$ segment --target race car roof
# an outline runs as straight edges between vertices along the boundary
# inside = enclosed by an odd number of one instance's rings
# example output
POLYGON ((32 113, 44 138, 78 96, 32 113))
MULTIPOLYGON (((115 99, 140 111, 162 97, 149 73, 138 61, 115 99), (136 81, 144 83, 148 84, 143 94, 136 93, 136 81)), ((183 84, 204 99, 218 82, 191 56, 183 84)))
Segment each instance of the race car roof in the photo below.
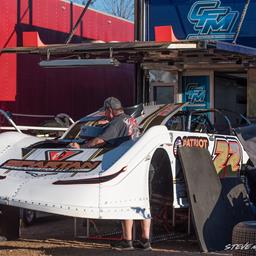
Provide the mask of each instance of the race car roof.
POLYGON ((157 42, 126 42, 104 43, 85 43, 65 45, 50 45, 39 47, 27 47, 5 48, 0 50, 1 53, 18 53, 37 54, 43 56, 48 60, 64 58, 81 59, 103 59, 110 58, 122 63, 139 63, 145 68, 153 68, 161 63, 162 64, 175 69, 184 69, 195 66, 203 68, 225 67, 233 69, 235 68, 242 69, 256 66, 256 48, 252 48, 235 44, 218 41, 186 41, 168 42, 159 43, 157 42))

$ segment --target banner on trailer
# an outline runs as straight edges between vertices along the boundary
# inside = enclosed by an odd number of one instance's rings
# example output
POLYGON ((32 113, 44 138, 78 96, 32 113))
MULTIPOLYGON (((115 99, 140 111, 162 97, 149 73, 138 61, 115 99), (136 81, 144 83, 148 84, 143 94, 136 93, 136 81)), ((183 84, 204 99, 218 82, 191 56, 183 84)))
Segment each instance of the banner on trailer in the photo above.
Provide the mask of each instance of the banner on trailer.
POLYGON ((175 36, 180 40, 186 39, 191 40, 197 39, 202 40, 221 40, 231 42, 238 36, 236 42, 239 44, 255 47, 256 43, 256 32, 255 28, 256 18, 256 1, 250 1, 249 5, 247 0, 234 1, 228 0, 175 0, 147 0, 145 32, 146 31, 146 40, 155 40, 154 27, 172 25, 175 36))
POLYGON ((199 109, 197 108, 204 109, 208 109, 210 106, 210 80, 209 76, 183 76, 182 79, 182 101, 185 102, 189 102, 190 107, 188 108, 194 108, 199 109))

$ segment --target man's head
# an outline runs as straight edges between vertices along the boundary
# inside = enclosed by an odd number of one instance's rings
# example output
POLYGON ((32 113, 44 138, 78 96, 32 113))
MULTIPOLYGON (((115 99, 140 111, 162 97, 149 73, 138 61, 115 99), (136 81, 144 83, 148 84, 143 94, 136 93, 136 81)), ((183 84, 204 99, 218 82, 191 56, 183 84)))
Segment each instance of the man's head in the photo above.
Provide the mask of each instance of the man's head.
POLYGON ((119 115, 119 114, 123 113, 123 108, 121 103, 117 98, 113 97, 107 97, 109 98, 105 99, 104 104, 105 116, 106 114, 107 119, 111 120, 115 116, 119 115))

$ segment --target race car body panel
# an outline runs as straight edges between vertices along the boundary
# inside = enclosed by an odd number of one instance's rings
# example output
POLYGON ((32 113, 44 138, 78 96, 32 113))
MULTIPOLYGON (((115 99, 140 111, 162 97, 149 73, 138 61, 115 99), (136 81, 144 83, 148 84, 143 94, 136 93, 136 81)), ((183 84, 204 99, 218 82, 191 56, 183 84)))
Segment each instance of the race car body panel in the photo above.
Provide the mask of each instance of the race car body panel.
MULTIPOLYGON (((233 135, 226 135, 209 132, 201 132, 167 129, 171 123, 172 119, 185 104, 170 104, 162 106, 145 106, 145 115, 137 117, 142 134, 139 138, 119 141, 116 145, 112 144, 101 148, 88 148, 72 149, 64 146, 71 142, 80 142, 94 136, 104 127, 98 125, 103 119, 102 112, 98 111, 84 118, 72 125, 64 135, 55 143, 36 144, 29 149, 25 159, 19 160, 12 156, 0 165, 0 203, 35 210, 77 217, 111 219, 142 219, 150 217, 150 196, 154 193, 149 176, 152 166, 158 166, 154 171, 154 177, 160 178, 156 183, 161 189, 166 185, 172 188, 170 203, 176 208, 187 207, 188 204, 184 180, 177 155, 177 146, 207 148, 212 156, 217 173, 222 177, 233 175, 238 175, 242 164, 248 162, 248 157, 237 137, 233 135), (156 173, 160 170, 169 175, 162 179, 156 173), (164 158, 163 152, 168 158, 164 158), (155 157, 160 152, 162 153, 155 157)), ((203 126, 209 125, 204 121, 203 126)), ((194 125, 188 125, 192 129, 194 125)))
POLYGON ((16 132, 11 132, 13 131, 9 132, 4 132, 0 134, 0 164, 11 158, 20 159, 22 158, 22 153, 21 149, 28 146, 32 144, 43 140, 44 139, 40 138, 22 133, 16 132))
POLYGON ((36 210, 78 217, 124 219, 128 218, 139 219, 150 217, 148 189, 148 183, 147 181, 150 156, 157 147, 169 140, 169 133, 166 127, 162 126, 157 126, 151 128, 141 137, 135 141, 132 140, 125 142, 118 147, 97 156, 96 153, 104 149, 83 149, 79 150, 71 149, 60 149, 56 150, 48 149, 39 149, 35 150, 24 160, 9 160, 1 165, 0 176, 0 196, 1 203, 36 210))
MULTIPOLYGON (((249 158, 240 142, 236 136, 229 135, 225 135, 207 134, 186 132, 176 131, 170 131, 170 136, 172 140, 171 146, 169 152, 169 156, 171 160, 172 173, 173 177, 174 190, 173 205, 175 208, 188 207, 188 203, 186 189, 183 174, 181 169, 180 164, 177 158, 177 148, 178 146, 206 148, 210 152, 217 174, 222 178, 229 176, 238 176, 243 163, 246 164, 249 158)), ((195 159, 195 161, 200 161, 200 159, 195 159)))

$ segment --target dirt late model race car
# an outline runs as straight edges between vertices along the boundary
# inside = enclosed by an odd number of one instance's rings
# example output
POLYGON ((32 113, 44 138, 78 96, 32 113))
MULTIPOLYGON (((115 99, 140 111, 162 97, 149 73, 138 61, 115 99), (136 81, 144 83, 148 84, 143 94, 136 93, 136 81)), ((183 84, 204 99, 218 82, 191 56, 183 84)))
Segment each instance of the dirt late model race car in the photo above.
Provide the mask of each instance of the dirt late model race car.
MULTIPOLYGON (((151 216, 150 207, 150 200, 156 195, 169 200, 169 204, 176 208, 188 207, 188 202, 185 185, 177 154, 177 146, 207 148, 211 154, 217 173, 222 176, 238 175, 242 165, 247 163, 249 158, 231 126, 232 122, 222 112, 214 110, 188 111, 183 111, 185 104, 170 104, 159 106, 145 106, 139 105, 126 110, 137 119, 141 130, 141 136, 135 139, 119 138, 108 143, 104 147, 75 149, 67 147, 70 142, 79 142, 95 136, 103 131, 102 123, 103 113, 99 111, 80 119, 69 128, 60 139, 35 143, 23 150, 24 156, 23 160, 15 159, 10 159, 0 165, 0 204, 8 205, 40 211, 76 217, 99 219, 143 219, 151 216), (222 114, 222 119, 218 118, 218 114, 222 114)), ((241 123, 248 122, 237 117, 233 119, 241 123)))

